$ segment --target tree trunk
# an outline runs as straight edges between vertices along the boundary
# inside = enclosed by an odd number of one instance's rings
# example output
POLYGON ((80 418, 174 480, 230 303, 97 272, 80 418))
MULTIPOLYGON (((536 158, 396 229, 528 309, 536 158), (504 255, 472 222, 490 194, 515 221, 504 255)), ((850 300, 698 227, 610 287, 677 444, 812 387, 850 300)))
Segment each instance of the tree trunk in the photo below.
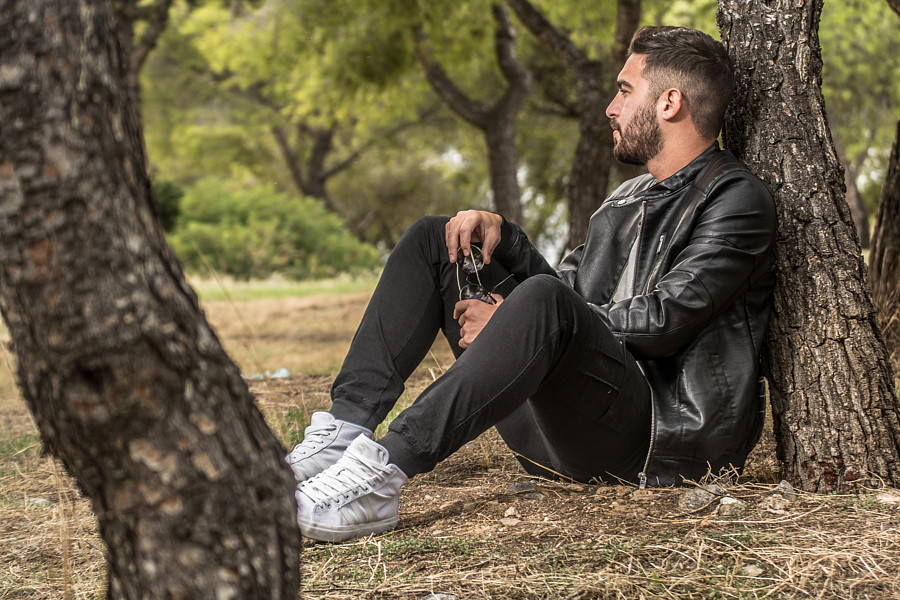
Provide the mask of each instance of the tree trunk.
POLYGON ((853 484, 900 484, 900 431, 891 368, 866 279, 866 273, 844 193, 842 170, 828 129, 821 92, 821 59, 817 32, 822 0, 748 0, 739 3, 720 0, 717 17, 722 36, 736 67, 737 93, 726 120, 725 143, 757 174, 767 182, 775 195, 779 214, 778 249, 779 278, 766 351, 776 436, 789 481, 809 491, 841 490, 853 484))
MULTIPOLYGON (((591 59, 527 0, 505 0, 521 21, 537 39, 561 61, 575 78, 578 102, 579 134, 568 185, 569 238, 565 246, 571 249, 582 243, 586 236, 590 218, 608 194, 611 174, 616 167, 613 151, 613 137, 605 111, 615 92, 615 77, 624 64, 630 40, 637 28, 641 11, 641 0, 618 0, 616 30, 611 46, 613 59, 606 61, 591 59)), ((631 176, 637 173, 633 169, 625 168, 622 175, 631 176)))
POLYGON ((126 85, 137 110, 140 115, 140 72, 150 52, 154 48, 168 23, 169 13, 173 0, 155 0, 149 3, 138 0, 113 0, 113 13, 116 20, 116 30, 124 60, 126 85), (136 35, 136 25, 140 22, 140 35, 136 35))
MULTIPOLYGON (((897 129, 882 190, 874 231, 870 256, 870 278, 875 303, 880 312, 885 340, 894 370, 895 376, 900 377, 900 120, 897 129)), ((889 5, 900 17, 900 0, 888 0, 889 5)))
POLYGON ((484 134, 488 150, 491 187, 496 210, 509 220, 524 226, 517 172, 518 156, 516 146, 516 135, 515 122, 531 89, 532 79, 530 72, 519 62, 515 50, 515 34, 504 5, 494 4, 492 10, 497 26, 495 34, 495 48, 498 64, 508 84, 504 94, 492 106, 487 106, 468 97, 449 77, 444 69, 433 57, 427 43, 427 38, 421 25, 415 29, 416 54, 431 87, 450 109, 470 124, 481 129, 484 134))
POLYGON ((895 375, 900 375, 900 120, 897 129, 882 190, 876 221, 869 261, 870 267, 869 273, 875 304, 878 308, 881 316, 884 337, 891 359, 895 375))
POLYGON ((0 307, 11 336, 19 384, 48 451, 60 459, 92 503, 108 553, 109 598, 297 598, 299 539, 294 513, 294 481, 283 460, 283 448, 264 421, 238 371, 219 344, 165 239, 152 207, 139 121, 127 88, 108 2, 85 0, 0 0, 0 307))

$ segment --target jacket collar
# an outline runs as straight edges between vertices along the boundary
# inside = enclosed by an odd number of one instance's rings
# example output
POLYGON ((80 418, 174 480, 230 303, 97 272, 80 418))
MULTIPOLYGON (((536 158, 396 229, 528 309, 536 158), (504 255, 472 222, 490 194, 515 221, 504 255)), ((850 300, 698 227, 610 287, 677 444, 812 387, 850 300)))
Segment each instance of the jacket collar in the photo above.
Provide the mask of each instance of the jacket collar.
POLYGON ((647 193, 652 195, 663 194, 681 189, 693 181, 704 167, 714 155, 721 151, 720 150, 717 140, 712 145, 683 168, 667 178, 661 181, 657 182, 647 189, 647 193))

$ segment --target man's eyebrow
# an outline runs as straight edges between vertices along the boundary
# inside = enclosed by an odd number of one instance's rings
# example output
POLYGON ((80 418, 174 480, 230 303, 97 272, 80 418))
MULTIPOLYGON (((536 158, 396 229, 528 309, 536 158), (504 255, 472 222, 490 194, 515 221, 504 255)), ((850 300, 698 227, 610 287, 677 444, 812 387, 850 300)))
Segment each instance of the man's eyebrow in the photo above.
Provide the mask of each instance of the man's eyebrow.
POLYGON ((626 88, 632 91, 633 87, 634 86, 627 81, 620 78, 617 82, 617 88, 619 89, 626 88))

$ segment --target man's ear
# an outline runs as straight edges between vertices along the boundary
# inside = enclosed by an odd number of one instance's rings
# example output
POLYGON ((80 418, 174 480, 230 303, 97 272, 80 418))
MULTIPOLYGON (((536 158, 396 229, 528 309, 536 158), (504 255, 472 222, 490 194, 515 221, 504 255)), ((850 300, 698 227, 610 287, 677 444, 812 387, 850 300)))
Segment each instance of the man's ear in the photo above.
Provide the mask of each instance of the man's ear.
POLYGON ((658 106, 660 107, 660 117, 665 120, 671 121, 678 116, 684 117, 686 112, 681 91, 676 88, 670 88, 662 93, 659 98, 658 106))

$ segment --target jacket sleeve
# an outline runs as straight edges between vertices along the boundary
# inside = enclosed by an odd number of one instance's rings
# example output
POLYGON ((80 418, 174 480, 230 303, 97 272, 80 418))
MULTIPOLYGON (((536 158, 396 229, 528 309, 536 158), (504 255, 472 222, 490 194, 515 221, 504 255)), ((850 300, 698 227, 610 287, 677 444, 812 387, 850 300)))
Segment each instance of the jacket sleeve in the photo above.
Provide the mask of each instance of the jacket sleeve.
POLYGON ((686 246, 676 254, 671 265, 648 292, 619 302, 593 306, 594 310, 608 321, 612 331, 637 358, 656 359, 673 355, 702 332, 705 327, 770 272, 773 256, 776 220, 774 202, 768 188, 759 180, 749 177, 731 178, 726 176, 726 180, 714 188, 696 222, 686 246))
POLYGON ((503 222, 501 226, 501 240, 493 254, 493 258, 497 261, 512 274, 517 282, 521 282, 527 278, 539 274, 550 274, 555 276, 556 272, 552 269, 544 257, 537 251, 521 228, 503 218, 503 222))

